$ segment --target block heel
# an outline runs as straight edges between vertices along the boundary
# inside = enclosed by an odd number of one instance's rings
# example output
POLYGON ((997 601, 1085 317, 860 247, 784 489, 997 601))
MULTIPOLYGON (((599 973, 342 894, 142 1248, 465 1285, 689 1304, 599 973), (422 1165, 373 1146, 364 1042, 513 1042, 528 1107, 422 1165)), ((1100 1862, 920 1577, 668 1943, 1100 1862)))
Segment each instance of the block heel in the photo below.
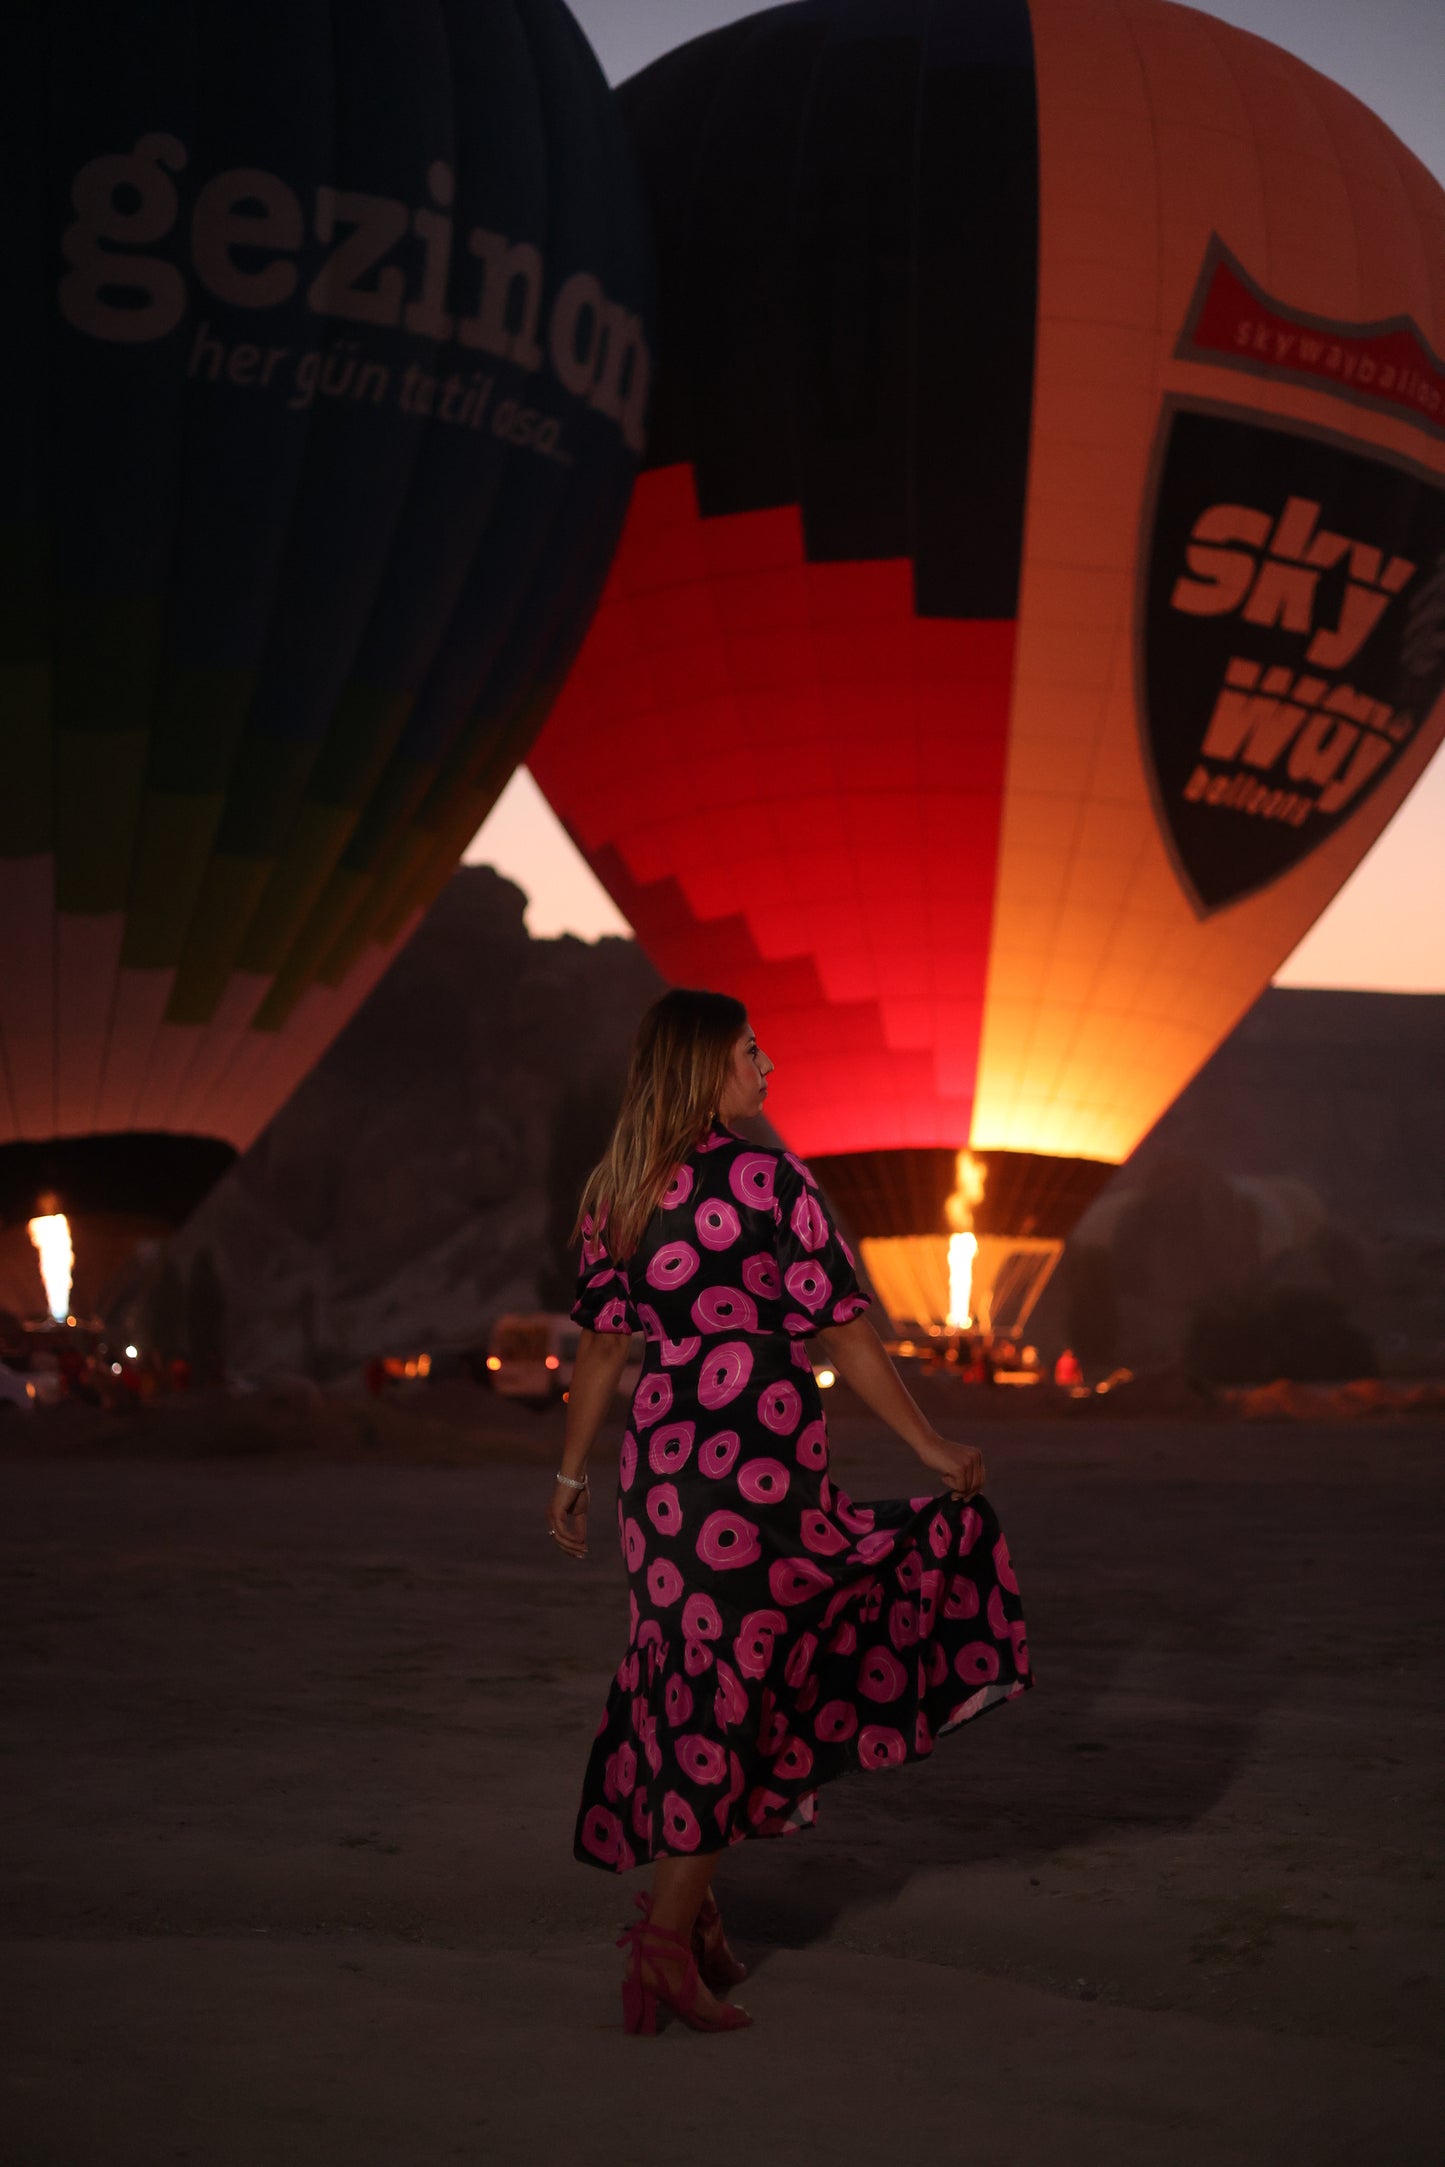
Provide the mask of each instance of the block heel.
POLYGON ((655 2036, 657 2028, 656 2018, 657 1996, 630 1977, 622 1985, 623 2027, 625 2032, 632 2035, 655 2036))

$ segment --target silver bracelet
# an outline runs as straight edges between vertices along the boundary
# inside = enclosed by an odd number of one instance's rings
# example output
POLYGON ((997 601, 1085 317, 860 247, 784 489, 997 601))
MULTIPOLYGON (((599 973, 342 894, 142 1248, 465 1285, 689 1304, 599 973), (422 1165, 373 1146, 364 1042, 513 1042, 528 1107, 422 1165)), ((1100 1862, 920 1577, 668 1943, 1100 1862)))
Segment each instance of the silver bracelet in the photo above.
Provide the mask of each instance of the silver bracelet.
POLYGON ((588 1479, 585 1474, 580 1478, 572 1478, 559 1470, 555 1478, 558 1483, 575 1490, 585 1490, 588 1486, 588 1479))

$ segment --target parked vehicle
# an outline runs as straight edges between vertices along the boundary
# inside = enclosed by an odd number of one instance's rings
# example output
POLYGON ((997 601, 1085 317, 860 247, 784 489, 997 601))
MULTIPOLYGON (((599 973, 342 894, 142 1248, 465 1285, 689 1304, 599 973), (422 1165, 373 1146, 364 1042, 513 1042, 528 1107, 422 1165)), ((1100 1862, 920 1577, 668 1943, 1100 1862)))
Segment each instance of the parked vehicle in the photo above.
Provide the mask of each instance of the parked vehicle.
POLYGON ((18 1384, 28 1403, 33 1406, 56 1404, 67 1396, 67 1381, 55 1353, 32 1338, 24 1349, 10 1351, 5 1358, 5 1368, 18 1384))
POLYGON ((0 1361, 0 1413, 12 1410, 33 1411, 36 1401, 34 1386, 4 1361, 0 1361))
MULTIPOLYGON (((563 1397, 570 1387, 581 1330, 564 1312, 540 1312, 504 1314, 494 1324, 486 1364, 486 1375, 494 1391, 538 1405, 548 1405, 563 1397)), ((641 1372, 640 1336, 634 1338, 632 1353, 621 1373, 617 1390, 632 1393, 641 1372)))

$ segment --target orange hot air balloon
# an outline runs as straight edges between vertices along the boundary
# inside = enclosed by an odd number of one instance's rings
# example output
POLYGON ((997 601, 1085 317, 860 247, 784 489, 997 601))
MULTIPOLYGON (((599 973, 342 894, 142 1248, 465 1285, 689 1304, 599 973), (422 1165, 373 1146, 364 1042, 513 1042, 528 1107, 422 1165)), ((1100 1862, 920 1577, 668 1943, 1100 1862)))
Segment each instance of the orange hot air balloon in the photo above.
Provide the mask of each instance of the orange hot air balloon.
POLYGON ((1233 1025, 1381 832, 1445 731, 1445 195, 1385 127, 1350 95, 1268 43, 1166 0, 823 0, 755 16, 674 52, 625 87, 621 98, 652 206, 661 275, 660 370, 648 460, 598 618, 531 762, 540 785, 664 972, 742 995, 779 1071, 770 1111, 852 1221, 879 1292, 896 1318, 1021 1324, 1076 1217, 1233 1025))

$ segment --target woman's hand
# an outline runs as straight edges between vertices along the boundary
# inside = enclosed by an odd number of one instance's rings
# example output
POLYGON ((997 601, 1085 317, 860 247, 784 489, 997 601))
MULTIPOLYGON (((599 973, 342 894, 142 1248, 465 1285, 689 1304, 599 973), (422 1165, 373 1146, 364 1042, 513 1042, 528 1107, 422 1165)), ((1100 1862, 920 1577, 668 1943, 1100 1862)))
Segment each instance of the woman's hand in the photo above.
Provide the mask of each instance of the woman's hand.
POLYGON ((914 1448, 924 1465, 943 1478, 953 1496, 964 1499, 972 1498, 982 1489, 985 1478, 984 1458, 977 1449, 951 1440, 932 1430, 921 1444, 915 1444, 914 1448))
POLYGON ((588 1488, 573 1490, 558 1482, 554 1487, 547 1515, 548 1529, 558 1547, 571 1557, 584 1558, 588 1555, 586 1539, 588 1488))
POLYGON ((561 1475, 572 1475, 573 1483, 557 1481, 547 1510, 547 1529, 558 1548, 574 1559, 588 1556, 586 1536, 588 1489, 573 1486, 585 1473, 585 1461, 612 1406, 613 1396, 630 1353, 631 1336, 624 1332, 599 1332, 585 1327, 580 1334, 566 1399, 561 1475))

